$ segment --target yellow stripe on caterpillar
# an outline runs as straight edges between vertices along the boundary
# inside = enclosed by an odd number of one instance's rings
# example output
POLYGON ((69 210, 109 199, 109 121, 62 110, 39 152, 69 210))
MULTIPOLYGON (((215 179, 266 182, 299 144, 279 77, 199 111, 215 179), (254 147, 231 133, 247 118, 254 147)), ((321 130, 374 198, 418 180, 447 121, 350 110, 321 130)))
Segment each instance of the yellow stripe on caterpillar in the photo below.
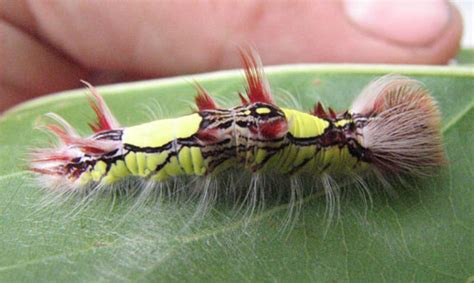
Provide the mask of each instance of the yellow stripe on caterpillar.
POLYGON ((158 120, 140 125, 126 128, 123 132, 122 142, 128 144, 140 147, 159 147, 177 138, 185 138, 190 137, 198 131, 200 123, 203 119, 197 114, 192 114, 181 117, 169 119, 158 120))
POLYGON ((329 122, 325 120, 310 114, 295 110, 291 109, 282 108, 283 113, 284 112, 289 124, 289 128, 288 130, 294 137, 301 138, 306 138, 320 136, 329 125, 329 122))

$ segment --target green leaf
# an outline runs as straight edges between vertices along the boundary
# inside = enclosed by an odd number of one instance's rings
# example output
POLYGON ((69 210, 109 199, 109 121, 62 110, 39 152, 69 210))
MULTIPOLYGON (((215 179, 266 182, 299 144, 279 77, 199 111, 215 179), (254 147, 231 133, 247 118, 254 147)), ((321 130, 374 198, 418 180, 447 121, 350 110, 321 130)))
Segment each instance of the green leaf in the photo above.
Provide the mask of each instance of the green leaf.
POLYGON ((461 65, 470 66, 474 65, 474 49, 470 48, 471 49, 467 48, 465 49, 461 49, 457 55, 456 58, 457 63, 461 65))
MULTIPOLYGON (((44 195, 35 179, 25 171, 25 154, 31 147, 47 145, 48 139, 44 133, 32 129, 37 117, 51 111, 60 114, 85 134, 89 134, 87 123, 93 115, 87 104, 84 89, 44 97, 21 105, 0 117, 0 281, 137 281, 324 281, 466 281, 474 275, 474 190, 472 181, 474 170, 474 127, 474 72, 471 68, 449 67, 310 65, 268 67, 267 72, 274 92, 280 102, 293 98, 307 110, 318 100, 337 109, 348 107, 355 96, 372 78, 388 73, 401 73, 423 81, 437 99, 443 114, 443 130, 449 163, 437 177, 415 181, 408 190, 395 184, 391 195, 380 193, 381 187, 370 186, 373 196, 372 205, 367 205, 362 198, 349 194, 341 199, 339 218, 328 225, 324 195, 316 195, 306 198, 300 215, 292 228, 282 229, 288 215, 287 205, 272 206, 246 217, 234 217, 236 211, 218 203, 205 215, 195 216, 196 205, 163 199, 158 205, 146 204, 131 209, 135 202, 130 199, 113 203, 109 198, 99 198, 87 206, 76 204, 72 201, 58 205, 53 202, 45 205, 44 195)), ((230 71, 203 75, 117 85, 99 89, 120 121, 127 126, 151 120, 146 108, 156 112, 161 108, 161 116, 173 117, 189 113, 194 91, 190 81, 197 80, 219 99, 229 106, 237 102, 236 91, 243 90, 241 71, 230 71)), ((343 190, 351 191, 350 185, 343 190)))

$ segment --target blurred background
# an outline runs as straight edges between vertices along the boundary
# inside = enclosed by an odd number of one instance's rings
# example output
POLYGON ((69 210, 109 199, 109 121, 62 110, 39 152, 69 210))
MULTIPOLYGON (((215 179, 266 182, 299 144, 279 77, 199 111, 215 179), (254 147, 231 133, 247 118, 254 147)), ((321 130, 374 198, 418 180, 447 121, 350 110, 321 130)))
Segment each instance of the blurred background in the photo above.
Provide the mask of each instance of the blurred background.
MULTIPOLYGON (((91 1, 87 0, 65 1, 23 1, 32 5, 18 5, 19 1, 0 0, 0 112, 20 102, 43 95, 81 87, 81 79, 100 85, 213 71, 241 67, 235 46, 247 43, 255 45, 266 65, 297 63, 369 63, 404 64, 443 64, 453 62, 459 47, 474 49, 474 0, 450 0, 462 15, 462 20, 448 9, 443 0, 430 0, 260 1, 244 1, 237 5, 231 1, 91 1), (229 15, 238 20, 229 21, 229 15), (461 35, 461 20, 464 27, 461 35)), ((463 62, 474 62, 473 51, 460 53, 463 62)))
POLYGON ((454 0, 453 3, 458 7, 462 14, 464 23, 464 33, 462 42, 462 46, 465 47, 474 48, 474 0, 454 0))

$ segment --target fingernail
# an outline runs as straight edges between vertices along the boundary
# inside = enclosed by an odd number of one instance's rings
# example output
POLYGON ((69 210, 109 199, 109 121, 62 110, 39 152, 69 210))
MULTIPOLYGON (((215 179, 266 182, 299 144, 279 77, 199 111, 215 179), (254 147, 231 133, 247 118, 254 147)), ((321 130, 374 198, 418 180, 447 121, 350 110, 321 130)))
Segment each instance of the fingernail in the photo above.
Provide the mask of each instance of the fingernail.
POLYGON ((346 14, 351 22, 358 28, 375 36, 401 44, 415 46, 421 46, 430 44, 438 38, 443 32, 447 26, 450 19, 450 6, 445 0, 434 0, 414 1, 404 0, 400 1, 390 0, 344 0, 344 6, 346 14))

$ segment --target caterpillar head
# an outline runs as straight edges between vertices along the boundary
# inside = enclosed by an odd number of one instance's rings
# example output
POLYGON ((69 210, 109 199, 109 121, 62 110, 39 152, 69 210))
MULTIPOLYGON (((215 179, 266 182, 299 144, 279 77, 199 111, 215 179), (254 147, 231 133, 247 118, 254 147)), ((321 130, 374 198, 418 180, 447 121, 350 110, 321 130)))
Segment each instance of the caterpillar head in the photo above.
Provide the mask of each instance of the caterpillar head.
POLYGON ((434 169, 444 163, 444 156, 440 128, 440 113, 436 103, 426 88, 420 82, 406 77, 395 75, 387 75, 372 82, 366 87, 352 105, 351 112, 355 117, 360 116, 362 122, 359 126, 359 143, 371 153, 371 160, 376 166, 384 171, 398 172, 425 175, 430 175, 434 169))
POLYGON ((278 139, 286 135, 288 128, 288 124, 285 115, 281 109, 273 104, 261 102, 256 102, 234 108, 236 120, 236 128, 243 132, 248 131, 251 136, 260 140, 271 140, 278 139))
POLYGON ((215 143, 227 139, 236 139, 240 138, 247 139, 252 139, 256 141, 273 141, 282 138, 288 132, 288 125, 286 117, 282 110, 278 107, 272 104, 260 102, 243 105, 228 109, 219 109, 203 110, 198 113, 202 118, 198 135, 199 140, 215 143))

